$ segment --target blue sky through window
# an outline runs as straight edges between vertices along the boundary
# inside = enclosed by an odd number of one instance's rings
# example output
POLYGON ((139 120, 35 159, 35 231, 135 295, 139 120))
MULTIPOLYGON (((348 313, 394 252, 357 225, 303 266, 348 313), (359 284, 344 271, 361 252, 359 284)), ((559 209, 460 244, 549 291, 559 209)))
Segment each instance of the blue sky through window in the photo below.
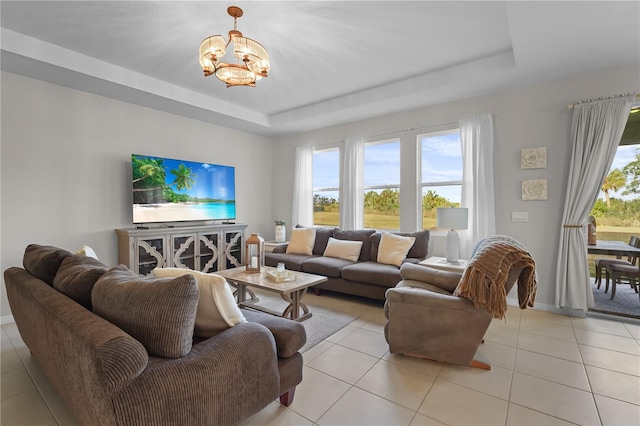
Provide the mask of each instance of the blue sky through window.
POLYGON ((391 185, 400 185, 400 141, 367 145, 364 152, 364 186, 391 185))
MULTIPOLYGON (((421 160, 422 164, 421 179, 421 183, 432 183, 456 181, 462 181, 462 158, 460 136, 458 131, 455 132, 430 136, 425 134, 421 139, 421 160)), ((422 195, 426 195, 427 191, 431 190, 450 201, 459 203, 461 200, 461 185, 452 185, 450 186, 429 186, 423 187, 422 195)))

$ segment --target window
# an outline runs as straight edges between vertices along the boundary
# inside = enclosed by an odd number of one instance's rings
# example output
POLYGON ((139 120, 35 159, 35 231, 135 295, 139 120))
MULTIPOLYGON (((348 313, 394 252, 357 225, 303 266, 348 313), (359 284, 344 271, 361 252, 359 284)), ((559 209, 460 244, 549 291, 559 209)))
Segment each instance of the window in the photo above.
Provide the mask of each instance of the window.
POLYGON ((400 230, 400 201, 399 197, 400 183, 400 140, 393 140, 365 144, 364 157, 364 228, 400 230))
POLYGON ((463 166, 461 145, 459 129, 449 131, 427 134, 419 136, 421 152, 421 178, 420 183, 422 191, 422 229, 430 229, 436 227, 436 208, 441 207, 459 207, 461 203, 462 175, 463 166))
POLYGON ((339 210, 340 188, 340 149, 336 147, 332 148, 314 150, 313 157, 313 171, 312 175, 313 183, 313 188, 314 226, 339 226, 340 219, 339 210))

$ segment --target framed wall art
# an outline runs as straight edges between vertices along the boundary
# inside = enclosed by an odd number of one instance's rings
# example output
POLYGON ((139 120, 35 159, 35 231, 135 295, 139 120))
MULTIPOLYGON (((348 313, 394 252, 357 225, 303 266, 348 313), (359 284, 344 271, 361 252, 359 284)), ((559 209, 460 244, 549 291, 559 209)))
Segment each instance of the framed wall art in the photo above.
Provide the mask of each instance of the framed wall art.
POLYGON ((522 200, 526 201, 541 200, 547 200, 547 179, 533 179, 529 180, 522 180, 521 186, 522 200))
POLYGON ((526 148, 521 150, 521 169, 535 169, 546 168, 547 156, 546 147, 540 147, 536 148, 526 148))

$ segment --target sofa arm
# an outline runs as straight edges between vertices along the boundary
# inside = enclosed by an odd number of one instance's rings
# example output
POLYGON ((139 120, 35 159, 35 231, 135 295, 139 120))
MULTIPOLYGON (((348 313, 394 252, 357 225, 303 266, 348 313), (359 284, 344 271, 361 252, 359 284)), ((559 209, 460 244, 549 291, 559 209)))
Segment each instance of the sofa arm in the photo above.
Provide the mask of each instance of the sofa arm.
POLYGON ((284 245, 279 245, 274 247, 272 251, 274 253, 286 253, 286 249, 287 251, 288 244, 282 244, 284 245))
POLYGON ((239 324, 193 346, 190 354, 178 359, 169 359, 150 357, 149 367, 127 387, 113 398, 115 409, 120 413, 120 424, 164 424, 187 425, 210 424, 238 424, 279 397, 280 393, 280 380, 274 339, 268 329, 259 324, 247 322, 239 324))
POLYGON ((394 304, 417 307, 434 310, 439 309, 450 311, 454 310, 467 312, 474 315, 482 311, 477 309, 470 300, 457 296, 442 294, 419 288, 407 287, 397 287, 388 289, 386 293, 386 303, 390 306, 394 304))
POLYGON ((303 347, 306 342, 306 332, 304 327, 301 323, 288 319, 267 314, 247 309, 241 310, 247 321, 261 324, 268 328, 273 335, 276 343, 278 357, 283 358, 288 358, 294 355, 303 347))
POLYGON ((450 293, 453 293, 459 282, 462 277, 462 274, 448 271, 440 270, 426 266, 408 263, 401 265, 400 274, 403 279, 417 281, 421 281, 446 290, 450 293))

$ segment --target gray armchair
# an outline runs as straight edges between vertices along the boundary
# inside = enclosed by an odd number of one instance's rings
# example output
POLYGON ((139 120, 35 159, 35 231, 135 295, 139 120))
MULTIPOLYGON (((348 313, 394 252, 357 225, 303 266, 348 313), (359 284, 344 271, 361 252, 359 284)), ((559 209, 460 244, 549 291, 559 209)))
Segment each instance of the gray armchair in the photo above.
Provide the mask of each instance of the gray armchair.
POLYGON ((522 309, 533 305, 536 287, 535 266, 532 259, 519 243, 507 237, 493 237, 479 242, 464 275, 458 273, 438 270, 424 266, 404 263, 400 272, 402 280, 386 292, 385 313, 387 320, 384 331, 391 353, 400 353, 443 362, 490 369, 490 365, 473 359, 492 318, 502 318, 506 309, 506 296, 517 280, 519 302, 522 309))

